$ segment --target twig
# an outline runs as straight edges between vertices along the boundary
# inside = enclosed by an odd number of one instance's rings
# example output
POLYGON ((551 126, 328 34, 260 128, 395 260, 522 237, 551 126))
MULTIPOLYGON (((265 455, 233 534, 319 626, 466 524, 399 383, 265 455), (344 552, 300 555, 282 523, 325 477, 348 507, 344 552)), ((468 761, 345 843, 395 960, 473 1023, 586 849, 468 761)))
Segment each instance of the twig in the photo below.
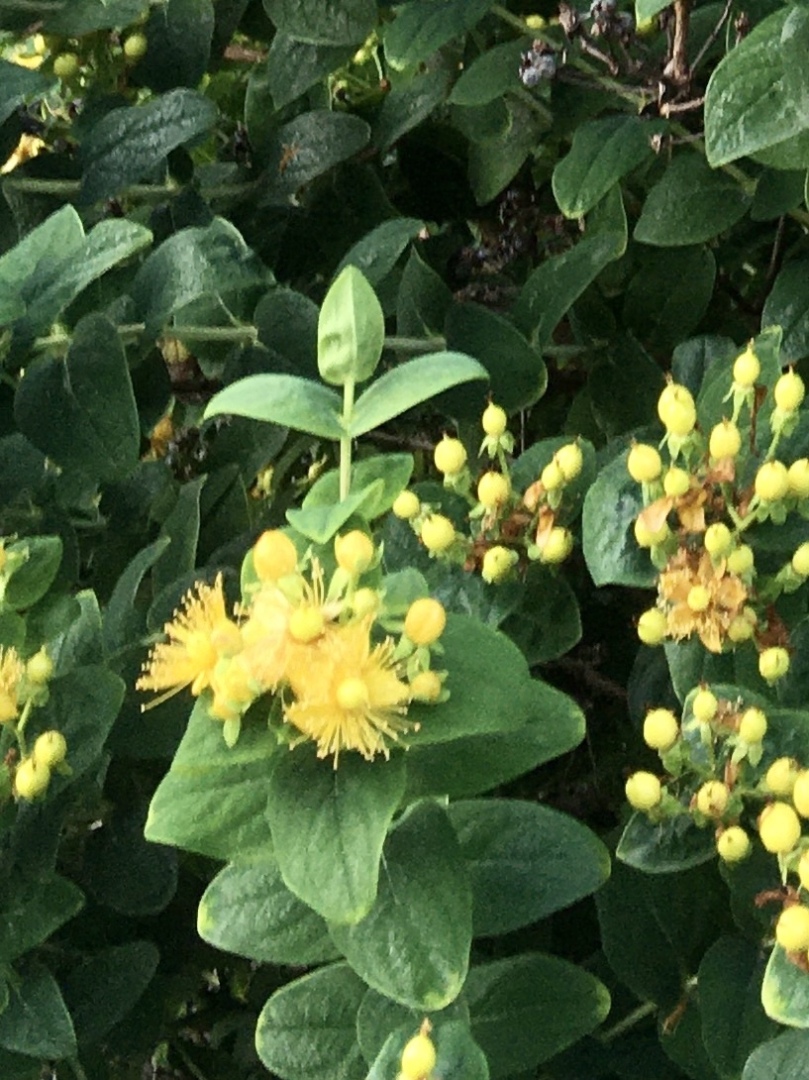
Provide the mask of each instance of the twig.
POLYGON ((684 102, 665 103, 660 106, 660 115, 667 119, 671 114, 691 111, 700 108, 704 105, 705 97, 701 96, 684 102))
POLYGON ((768 294, 776 276, 780 268, 783 252, 783 244, 785 236, 786 226, 786 216, 784 214, 779 218, 767 271, 765 277, 763 290, 765 294, 768 294))
POLYGON ((728 18, 734 2, 734 0, 726 0, 724 8, 716 25, 706 39, 696 57, 691 67, 691 75, 695 72, 709 50, 717 39, 724 24, 728 18))
POLYGON ((687 53, 687 46, 690 16, 690 0, 674 0, 674 9, 675 23, 670 58, 664 69, 664 76, 671 80, 677 87, 684 87, 689 82, 689 69, 687 53))

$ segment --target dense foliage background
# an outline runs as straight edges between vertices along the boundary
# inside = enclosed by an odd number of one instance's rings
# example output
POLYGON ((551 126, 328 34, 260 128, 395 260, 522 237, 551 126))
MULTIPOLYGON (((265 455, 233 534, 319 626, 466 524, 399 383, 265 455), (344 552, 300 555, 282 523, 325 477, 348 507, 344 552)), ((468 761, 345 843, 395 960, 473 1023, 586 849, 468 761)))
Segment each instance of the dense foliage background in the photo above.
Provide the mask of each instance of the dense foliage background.
MULTIPOLYGON (((0 642, 28 659, 45 646, 56 672, 35 728, 65 733, 70 770, 33 801, 11 796, 14 741, 7 724, 0 848, 0 1074, 4 1079, 225 1080, 395 1078, 402 1044, 435 1007, 441 1077, 799 1080, 806 1075, 807 990, 797 978, 789 1031, 765 1014, 760 993, 774 917, 752 899, 780 879, 760 849, 735 879, 706 851, 681 853, 663 875, 650 852, 607 865, 629 814, 622 791, 631 769, 660 767, 640 736, 647 706, 676 707, 705 677, 768 694, 757 674, 715 663, 695 641, 655 650, 639 644, 634 622, 652 602, 656 574, 630 528, 642 504, 624 465, 632 437, 660 442, 656 405, 669 370, 695 394, 719 371, 729 389, 731 361, 756 337, 767 384, 809 355, 809 63, 809 8, 770 0, 593 2, 590 9, 486 0, 81 0, 0 0, 0 158, 5 161, 0 212, 0 533, 5 537, 0 642), (257 738, 231 751, 195 716, 171 771, 191 710, 185 694, 144 713, 134 684, 146 651, 190 585, 220 572, 234 601, 244 556, 263 529, 294 525, 299 539, 326 547, 351 516, 383 543, 387 574, 411 568, 467 629, 447 638, 448 670, 468 652, 489 658, 490 695, 456 712, 455 742, 410 751, 407 784, 385 790, 378 845, 412 888, 423 922, 402 938, 400 960, 420 986, 405 991, 316 885, 290 890, 296 868, 270 850, 264 811, 271 753, 257 738), (524 492, 560 448, 577 439, 585 463, 560 512, 577 545, 562 567, 535 562, 503 584, 486 584, 474 567, 432 559, 389 506, 408 483, 463 529, 467 508, 433 468, 432 449, 446 431, 459 436, 479 474, 480 416, 490 396, 509 413, 516 442, 511 479, 524 492), (357 489, 376 492, 328 518, 336 499, 337 444, 314 422, 258 404, 204 411, 213 396, 249 374, 318 377, 318 311, 336 275, 353 264, 376 291, 386 321, 380 374, 426 355, 434 368, 356 439, 357 489), (470 960, 462 991, 432 998, 444 958, 470 960), (440 380, 450 354, 474 358, 490 381, 440 380)), ((777 610, 795 634, 784 754, 806 743, 805 585, 777 610)), ((788 556, 809 534, 801 516, 781 542, 765 534, 760 550, 788 556)), ((313 844, 324 879, 340 872, 339 852, 313 844)))

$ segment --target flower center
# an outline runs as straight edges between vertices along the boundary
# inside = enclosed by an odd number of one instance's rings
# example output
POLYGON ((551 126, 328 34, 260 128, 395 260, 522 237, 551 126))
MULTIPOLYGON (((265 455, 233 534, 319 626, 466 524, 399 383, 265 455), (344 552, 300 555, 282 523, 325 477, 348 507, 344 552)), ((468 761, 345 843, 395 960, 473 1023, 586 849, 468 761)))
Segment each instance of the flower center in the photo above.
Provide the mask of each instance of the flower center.
POLYGON ((337 702, 341 709, 352 710, 367 708, 369 700, 368 690, 364 681, 357 677, 351 677, 344 680, 338 685, 336 693, 337 702))

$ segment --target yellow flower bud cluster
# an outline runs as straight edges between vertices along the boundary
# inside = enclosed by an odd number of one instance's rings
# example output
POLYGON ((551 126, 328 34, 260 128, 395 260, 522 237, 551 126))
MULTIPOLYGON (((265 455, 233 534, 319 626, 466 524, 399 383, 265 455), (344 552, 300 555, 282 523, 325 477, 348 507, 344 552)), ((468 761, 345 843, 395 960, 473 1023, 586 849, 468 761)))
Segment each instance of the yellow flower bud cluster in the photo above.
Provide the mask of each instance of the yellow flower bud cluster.
POLYGON ((30 801, 43 795, 49 786, 54 770, 70 773, 64 762, 68 751, 65 736, 57 730, 48 730, 39 735, 35 742, 32 753, 22 759, 16 767, 14 774, 13 787, 15 796, 19 799, 30 801))
MULTIPOLYGON (((262 695, 282 692, 282 713, 293 743, 303 738, 316 742, 318 757, 332 756, 336 767, 341 753, 354 750, 369 760, 379 754, 388 757, 391 743, 419 726, 406 716, 411 702, 438 702, 449 697, 443 685, 446 674, 430 670, 431 650, 436 650, 447 619, 443 606, 431 597, 415 600, 401 624, 385 608, 384 588, 372 585, 381 553, 369 534, 357 528, 335 536, 333 547, 335 568, 327 584, 320 561, 307 552, 301 554, 290 536, 276 529, 263 533, 249 552, 242 572, 243 600, 229 616, 220 574, 213 585, 197 584, 164 629, 168 640, 154 646, 136 686, 159 694, 153 705, 187 686, 194 696, 204 696, 209 717, 222 722, 225 741, 232 746, 237 741, 246 712, 262 695), (377 632, 377 623, 404 627, 398 642, 377 632)), ((33 790, 33 779, 24 772, 16 790, 33 790)))

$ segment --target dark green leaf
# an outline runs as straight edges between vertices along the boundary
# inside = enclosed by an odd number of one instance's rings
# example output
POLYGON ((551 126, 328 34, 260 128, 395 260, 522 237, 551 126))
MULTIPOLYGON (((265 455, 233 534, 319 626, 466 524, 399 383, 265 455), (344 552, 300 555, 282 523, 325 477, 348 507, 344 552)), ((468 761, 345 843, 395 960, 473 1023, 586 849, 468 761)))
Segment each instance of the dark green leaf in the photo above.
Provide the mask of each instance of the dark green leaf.
POLYGON ((655 582, 656 572, 650 561, 648 552, 639 548, 634 538, 633 524, 643 507, 641 487, 628 474, 626 464, 626 455, 621 453, 604 467, 585 497, 582 523, 584 556, 595 585, 616 584, 649 587, 655 582))
POLYGON ((103 628, 104 651, 108 655, 131 643, 142 631, 144 619, 137 611, 135 601, 144 576, 166 549, 171 541, 170 535, 165 535, 138 553, 131 561, 121 575, 105 608, 103 628))
POLYGON ((637 273, 630 279, 625 296, 623 313, 624 319, 631 331, 643 341, 658 347, 669 349, 695 330, 706 312, 712 296, 716 274, 716 263, 711 250, 701 247, 687 247, 650 251, 642 256, 637 273))
POLYGON ((527 39, 517 39, 496 45, 481 53, 462 73, 453 87, 449 100, 450 104, 461 106, 480 106, 501 98, 508 91, 519 91, 519 68, 521 52, 525 49, 527 39))
POLYGON ((63 544, 58 536, 32 536, 6 546, 6 552, 13 554, 20 553, 25 557, 9 576, 9 580, 4 591, 4 601, 7 606, 15 610, 22 610, 32 606, 45 595, 56 577, 63 557, 63 544))
POLYGON ((320 109, 303 113, 279 129, 275 134, 266 174, 266 191, 271 200, 284 202, 302 187, 337 164, 355 155, 367 145, 370 139, 370 128, 365 121, 354 115, 320 109))
POLYGON ((712 860, 716 854, 715 840, 710 830, 698 828, 687 814, 652 824, 644 813, 636 812, 630 819, 622 835, 615 855, 628 865, 648 873, 668 873, 682 870, 712 860))
POLYGON ((289 375, 269 374, 249 376, 235 383, 216 394, 206 406, 205 418, 221 414, 239 415, 279 424, 332 440, 339 440, 344 433, 341 423, 342 400, 334 391, 316 382, 289 375))
POLYGON ((137 917, 158 914, 168 905, 176 892, 178 875, 176 851, 147 842, 143 834, 146 804, 139 803, 130 808, 116 807, 106 818, 102 827, 95 830, 87 841, 84 859, 84 879, 89 893, 98 903, 124 916, 137 917))
MULTIPOLYGON (((446 1080, 489 1080, 489 1068, 484 1054, 472 1037, 468 1022, 450 1020, 437 1023, 430 1035, 436 1050, 436 1063, 434 1075, 446 1080)), ((418 1032, 418 1021, 404 1026, 393 1032, 386 1041, 368 1073, 367 1080, 386 1080, 396 1074, 405 1044, 418 1032)))
POLYGON ((596 890, 609 876, 610 862, 608 852, 593 833, 573 819, 552 809, 535 804, 504 799, 461 801, 450 805, 449 812, 471 878, 474 901, 473 920, 475 936, 490 936, 509 932, 548 916, 596 890))
POLYGON ((95 31, 128 26, 137 21, 147 7, 147 0, 68 0, 57 14, 46 19, 44 29, 49 33, 80 37, 95 31))
POLYGON ((762 326, 780 325, 783 330, 782 363, 798 361, 809 354, 809 259, 797 259, 787 263, 780 271, 767 298, 762 315, 762 326))
POLYGON ((761 1001, 766 1015, 776 1022, 790 1027, 805 1028, 809 1027, 809 975, 790 959, 782 947, 777 944, 773 947, 764 975, 761 991, 761 1001))
POLYGON ((516 957, 484 964, 471 968, 464 990, 470 1010, 473 1037, 487 1056, 492 1078, 512 1076, 531 1071, 598 1026, 610 1010, 610 998, 606 988, 595 978, 575 965, 552 956, 528 952, 516 957))
POLYGON ((276 860, 258 860, 232 863, 218 873, 205 891, 198 908, 197 929, 202 938, 219 949, 263 963, 304 966, 334 959, 338 954, 331 940, 324 920, 285 887, 276 860))
POLYGON ((357 922, 369 912, 376 898, 381 853, 386 832, 401 798, 405 781, 403 756, 398 754, 389 761, 366 762, 356 753, 344 752, 337 768, 331 760, 316 759, 310 745, 281 755, 267 785, 268 798, 267 811, 275 852, 285 884, 293 893, 326 919, 348 923, 357 922))
POLYGON ((34 445, 64 468, 79 470, 93 480, 110 481, 125 476, 138 460, 140 444, 140 424, 126 356, 115 326, 101 314, 87 315, 76 328, 65 360, 48 357, 28 367, 15 397, 15 415, 20 428, 34 445))
POLYGON ((328 544, 353 515, 364 511, 367 502, 377 502, 383 490, 383 482, 378 480, 373 482, 367 487, 351 492, 347 497, 331 504, 311 505, 298 510, 291 509, 286 512, 287 521, 297 532, 320 545, 328 544))
POLYGON ((332 938, 353 968, 369 986, 401 1004, 430 1011, 444 1008, 458 996, 466 978, 472 934, 472 896, 462 854, 445 811, 433 802, 422 802, 413 807, 397 824, 388 837, 383 852, 384 870, 375 902, 362 921, 350 926, 329 925, 332 938))
POLYGON ((374 0, 263 0, 264 9, 279 30, 300 41, 316 44, 335 45, 359 45, 376 25, 377 11, 374 0))
POLYGON ((270 47, 266 65, 267 80, 275 109, 280 110, 299 97, 329 74, 346 63, 354 53, 352 46, 315 44, 299 40, 286 33, 280 31, 275 34, 270 47))
POLYGON ((768 221, 773 220, 795 209, 803 200, 806 174, 801 170, 785 171, 774 169, 766 169, 758 178, 754 197, 750 212, 751 219, 755 221, 768 221))
POLYGON ((442 332, 446 313, 452 299, 451 291, 437 273, 425 263, 415 249, 412 248, 402 276, 397 301, 397 332, 402 335, 416 337, 442 332))
POLYGON ((128 1014, 144 992, 155 974, 159 959, 158 950, 151 941, 130 941, 125 944, 106 948, 85 960, 69 972, 64 983, 64 994, 72 1016, 78 1041, 82 1046, 96 1042, 128 1014))
POLYGON ((757 1048, 747 1060, 741 1080, 806 1080, 806 1064, 809 1053, 809 1031, 787 1031, 776 1038, 766 1042, 757 1048))
POLYGON ((388 275, 411 240, 415 238, 424 227, 424 222, 416 218, 402 217, 383 222, 355 244, 344 257, 337 268, 337 273, 349 264, 358 268, 372 286, 376 286, 388 275))
POLYGON ((120 708, 126 687, 119 677, 100 665, 75 668, 50 682, 50 699, 36 714, 42 730, 55 729, 62 731, 68 743, 67 761, 72 771, 70 778, 57 774, 52 776, 49 792, 56 792, 69 784, 96 763, 120 708))
POLYGON ((43 882, 31 882, 16 876, 10 879, 0 901, 0 962, 5 966, 35 946, 43 942, 61 926, 80 911, 84 903, 83 893, 70 881, 62 877, 54 876, 43 882))
POLYGON ((149 612, 148 619, 151 628, 161 628, 165 618, 163 593, 171 591, 169 607, 174 608, 180 597, 174 594, 177 579, 184 578, 192 572, 195 566, 200 524, 200 494, 207 477, 203 476, 187 484, 180 489, 175 505, 162 524, 160 540, 169 539, 169 544, 154 563, 153 582, 156 599, 149 612))
POLYGON ((160 93, 180 87, 196 88, 209 65, 215 14, 213 0, 168 0, 152 7, 150 17, 143 29, 148 45, 145 56, 136 64, 135 77, 138 83, 160 93))
POLYGON ((356 1016, 367 987, 346 964, 336 964, 316 971, 288 983, 270 997, 261 1012, 256 1029, 256 1049, 266 1068, 283 1080, 362 1080, 367 1070, 357 1042, 356 1016))
POLYGON ((41 72, 29 70, 21 65, 0 59, 0 124, 4 123, 18 107, 35 96, 45 94, 53 80, 41 72))
MULTIPOLYGON (((513 180, 529 156, 535 150, 539 134, 548 128, 548 119, 532 109, 520 98, 509 97, 496 112, 500 114, 504 122, 502 128, 498 120, 494 132, 485 136, 477 134, 469 148, 469 182, 478 205, 490 202, 513 180)), ((469 125, 472 131, 480 125, 480 114, 476 109, 469 125)), ((490 107, 486 107, 487 115, 490 115, 490 107)))
POLYGON ((8 1007, 0 1014, 0 1048, 42 1059, 59 1059, 76 1055, 76 1040, 73 1025, 56 981, 47 969, 38 966, 30 968, 11 989, 8 1007))
POLYGON ((385 98, 374 125, 372 136, 373 145, 380 151, 387 150, 405 134, 426 119, 447 98, 451 77, 451 66, 445 62, 432 65, 430 69, 423 72, 417 70, 409 80, 397 82, 385 98))
POLYGON ((439 4, 429 0, 410 0, 395 8, 395 20, 386 29, 384 41, 386 57, 394 68, 401 69, 414 66, 427 59, 443 45, 474 27, 491 8, 493 0, 443 0, 439 4))

